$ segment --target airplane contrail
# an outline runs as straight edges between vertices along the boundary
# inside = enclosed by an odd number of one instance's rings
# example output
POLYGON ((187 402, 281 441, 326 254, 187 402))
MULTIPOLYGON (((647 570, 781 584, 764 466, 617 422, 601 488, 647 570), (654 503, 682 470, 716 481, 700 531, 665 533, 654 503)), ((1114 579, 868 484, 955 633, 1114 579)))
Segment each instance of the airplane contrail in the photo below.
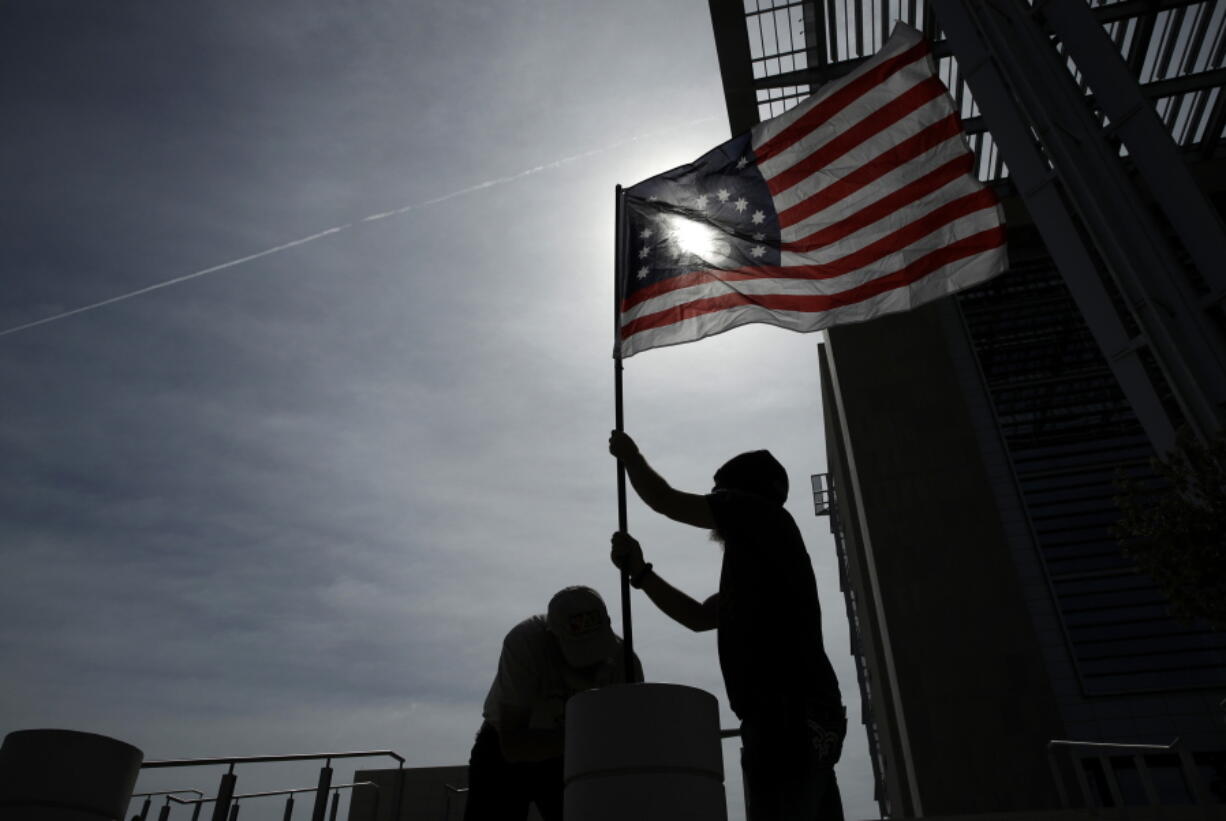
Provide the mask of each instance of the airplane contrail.
POLYGON ((5 329, 0 331, 2 337, 100 308, 240 265, 318 240, 347 230, 360 223, 373 222, 405 214, 411 211, 439 204, 455 198, 519 180, 529 176, 619 148, 624 145, 715 120, 718 117, 707 117, 694 120, 663 130, 633 136, 611 144, 530 168, 511 175, 496 178, 437 197, 391 210, 368 215, 354 222, 335 226, 267 249, 108 298, 5 329))

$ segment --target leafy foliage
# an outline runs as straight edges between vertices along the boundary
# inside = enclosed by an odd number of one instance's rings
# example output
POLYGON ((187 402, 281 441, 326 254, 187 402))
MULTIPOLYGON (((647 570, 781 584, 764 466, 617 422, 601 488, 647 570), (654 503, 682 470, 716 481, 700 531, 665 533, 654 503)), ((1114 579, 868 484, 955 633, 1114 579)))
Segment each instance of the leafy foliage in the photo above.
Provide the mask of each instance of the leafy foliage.
POLYGON ((1226 629, 1226 432, 1221 431, 1206 445, 1185 430, 1179 434, 1175 448, 1164 458, 1153 459, 1152 466, 1164 483, 1158 490, 1120 474, 1117 478, 1119 493, 1115 500, 1122 516, 1112 532, 1141 570, 1150 576, 1170 598, 1173 614, 1184 620, 1204 619, 1217 630, 1226 629))

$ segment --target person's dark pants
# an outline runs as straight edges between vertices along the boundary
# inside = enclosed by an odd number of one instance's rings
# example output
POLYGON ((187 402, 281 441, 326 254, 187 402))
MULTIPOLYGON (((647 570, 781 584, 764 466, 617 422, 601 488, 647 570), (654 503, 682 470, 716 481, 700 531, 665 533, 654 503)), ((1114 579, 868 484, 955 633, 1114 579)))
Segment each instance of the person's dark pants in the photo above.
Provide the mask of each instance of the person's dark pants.
POLYGON ((776 717, 748 717, 742 723, 742 764, 748 821, 844 821, 842 803, 833 767, 839 758, 846 729, 845 715, 833 713, 822 717, 796 720, 776 717))
POLYGON ((477 735, 469 760, 469 785, 464 821, 526 821, 530 803, 535 803, 543 821, 562 821, 563 763, 561 757, 540 762, 524 763, 510 763, 502 756, 498 731, 492 724, 484 723, 477 735))

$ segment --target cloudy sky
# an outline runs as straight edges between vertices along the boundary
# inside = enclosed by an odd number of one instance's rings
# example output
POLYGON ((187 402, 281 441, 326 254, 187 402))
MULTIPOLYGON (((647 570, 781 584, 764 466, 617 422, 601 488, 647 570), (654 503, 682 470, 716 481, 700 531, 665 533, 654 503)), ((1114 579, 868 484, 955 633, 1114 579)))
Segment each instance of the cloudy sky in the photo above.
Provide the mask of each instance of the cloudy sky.
MULTIPOLYGON (((616 523, 615 465, 604 449, 613 414, 611 349, 613 190, 692 159, 729 136, 706 0, 296 1, 172 3, 10 0, 0 6, 0 275, 0 556, 0 731, 55 726, 108 734, 139 746, 149 759, 392 748, 417 767, 465 762, 504 632, 568 583, 596 586, 620 618, 607 540, 616 523), (184 281, 42 324, 29 324, 179 278, 184 281)), ((808 475, 825 470, 815 349, 818 337, 753 326, 690 345, 644 353, 626 361, 626 423, 649 458, 679 488, 704 491, 717 464, 739 450, 770 447, 790 469, 793 511, 805 534, 819 580, 828 643, 854 722, 839 774, 850 819, 876 815, 831 538, 807 499, 808 475)), ((635 593, 636 645, 650 679, 700 686, 724 700, 712 635, 696 636, 669 622, 635 593)), ((704 533, 658 519, 632 499, 629 522, 660 573, 699 597, 715 590, 720 554, 704 533)), ((310 785, 312 769, 240 768, 239 790, 310 785)), ((142 779, 143 788, 216 787, 217 769, 142 779)), ((725 742, 730 817, 743 817, 736 745, 725 742)), ((279 818, 280 806, 249 804, 243 819, 279 818)))

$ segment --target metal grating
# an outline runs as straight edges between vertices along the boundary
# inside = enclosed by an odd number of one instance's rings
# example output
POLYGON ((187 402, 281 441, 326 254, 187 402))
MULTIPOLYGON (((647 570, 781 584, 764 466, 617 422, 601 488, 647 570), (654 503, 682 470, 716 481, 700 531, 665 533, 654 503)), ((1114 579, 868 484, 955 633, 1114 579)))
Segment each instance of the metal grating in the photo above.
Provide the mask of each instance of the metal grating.
MULTIPOLYGON (((956 63, 945 47, 927 0, 807 0, 798 3, 779 0, 743 0, 750 49, 755 100, 760 120, 777 116, 807 97, 817 87, 846 73, 879 49, 899 20, 923 30, 933 41, 940 76, 949 88, 963 119, 973 149, 979 158, 978 173, 985 182, 1007 178, 1008 172, 994 143, 978 119, 979 111, 956 63)), ((1088 0, 1179 145, 1210 157, 1219 149, 1226 128, 1226 4, 1209 0, 1088 0)), ((1069 70, 1080 83, 1077 67, 1070 61, 1069 70)), ((1093 107, 1093 98, 1087 94, 1087 104, 1093 107)))
POLYGON ((1014 469, 1066 639, 1086 695, 1226 685, 1226 638, 1200 625, 1182 624, 1168 615, 1164 597, 1121 551, 1109 529, 1120 517, 1114 501, 1117 470, 1149 483, 1156 479, 1149 465, 1152 448, 1056 270, 1044 255, 1021 259, 1025 247, 1038 241, 1017 230, 1012 240, 1012 274, 957 295, 1014 469))

